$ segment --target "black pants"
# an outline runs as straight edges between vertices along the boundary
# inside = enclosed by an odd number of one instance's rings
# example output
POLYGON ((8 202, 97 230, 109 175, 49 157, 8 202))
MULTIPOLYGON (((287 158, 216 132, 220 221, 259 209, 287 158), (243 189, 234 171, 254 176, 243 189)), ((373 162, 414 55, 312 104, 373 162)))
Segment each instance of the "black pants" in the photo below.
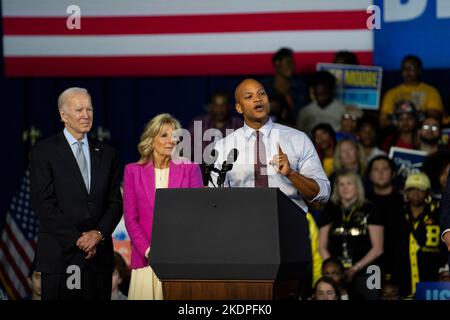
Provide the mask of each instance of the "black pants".
POLYGON ((112 273, 101 273, 93 271, 88 267, 81 270, 80 288, 69 289, 70 284, 73 284, 73 274, 56 274, 42 273, 41 278, 41 294, 42 300, 111 300, 112 278, 112 273), (69 279, 69 287, 67 283, 69 279))

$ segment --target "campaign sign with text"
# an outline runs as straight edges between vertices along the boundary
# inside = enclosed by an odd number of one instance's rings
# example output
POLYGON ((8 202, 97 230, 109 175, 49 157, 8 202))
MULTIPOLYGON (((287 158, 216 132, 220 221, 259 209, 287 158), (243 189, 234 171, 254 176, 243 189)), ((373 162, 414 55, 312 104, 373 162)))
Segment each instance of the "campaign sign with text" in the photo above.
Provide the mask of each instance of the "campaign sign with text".
POLYGON ((337 83, 336 93, 339 100, 346 105, 353 105, 362 109, 377 110, 379 107, 381 87, 382 77, 382 67, 348 65, 324 63, 320 63, 316 65, 318 71, 327 71, 331 73, 336 77, 337 83))
POLYGON ((405 181, 409 174, 420 171, 420 170, 427 155, 427 153, 423 151, 409 149, 397 147, 391 147, 389 153, 389 157, 394 161, 396 165, 397 179, 398 186, 403 187, 405 181))

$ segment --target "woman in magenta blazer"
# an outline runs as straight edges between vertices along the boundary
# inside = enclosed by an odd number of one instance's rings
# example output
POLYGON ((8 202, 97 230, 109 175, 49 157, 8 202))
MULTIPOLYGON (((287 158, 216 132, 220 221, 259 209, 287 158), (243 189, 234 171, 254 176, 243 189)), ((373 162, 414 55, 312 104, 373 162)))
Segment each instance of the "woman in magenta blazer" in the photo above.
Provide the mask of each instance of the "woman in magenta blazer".
POLYGON ((155 198, 155 189, 160 188, 201 188, 203 184, 201 171, 199 165, 183 160, 183 162, 172 160, 172 152, 177 143, 173 136, 173 131, 181 127, 179 122, 168 114, 161 114, 151 119, 146 126, 142 135, 138 148, 140 155, 140 160, 136 163, 129 164, 125 167, 124 180, 124 220, 131 242, 131 263, 132 273, 128 299, 162 299, 162 289, 160 283, 148 265, 148 255, 150 250, 152 234, 153 211, 155 198))

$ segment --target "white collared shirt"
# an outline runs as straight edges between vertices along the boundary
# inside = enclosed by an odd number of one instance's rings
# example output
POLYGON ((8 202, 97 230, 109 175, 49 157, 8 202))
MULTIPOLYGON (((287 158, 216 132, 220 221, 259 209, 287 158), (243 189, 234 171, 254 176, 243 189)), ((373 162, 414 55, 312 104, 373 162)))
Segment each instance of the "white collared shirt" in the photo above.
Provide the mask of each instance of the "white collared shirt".
MULTIPOLYGON (((308 209, 307 206, 295 187, 288 178, 277 172, 269 162, 278 153, 277 144, 279 144, 282 150, 288 157, 292 169, 306 177, 310 178, 317 182, 320 188, 319 192, 313 201, 325 202, 328 201, 330 194, 330 183, 322 167, 321 162, 311 141, 304 132, 282 125, 273 122, 269 119, 267 123, 259 130, 265 145, 267 163, 268 187, 277 187, 307 213, 308 209)), ((219 154, 214 166, 218 169, 222 168, 222 163, 227 160, 227 156, 234 147, 238 150, 238 156, 232 170, 227 173, 224 185, 227 187, 255 187, 254 174, 254 151, 256 139, 256 135, 255 130, 244 124, 245 125, 217 142, 214 147, 219 154)), ((218 174, 213 172, 211 176, 216 186, 218 174)), ((209 182, 210 187, 214 186, 209 182)))
MULTIPOLYGON (((81 141, 82 143, 82 151, 86 159, 87 163, 89 186, 91 186, 91 163, 89 145, 88 139, 86 133, 81 141)), ((75 158, 76 158, 77 146, 77 142, 78 140, 71 135, 69 131, 65 128, 63 131, 64 135, 70 146, 75 158)))

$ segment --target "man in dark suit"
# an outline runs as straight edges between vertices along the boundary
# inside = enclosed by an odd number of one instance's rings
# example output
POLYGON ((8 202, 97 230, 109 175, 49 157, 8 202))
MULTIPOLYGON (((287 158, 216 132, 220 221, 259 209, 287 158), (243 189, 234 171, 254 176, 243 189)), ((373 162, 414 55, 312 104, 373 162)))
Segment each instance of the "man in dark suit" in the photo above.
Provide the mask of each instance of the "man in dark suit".
POLYGON ((86 138, 92 126, 93 109, 88 91, 81 88, 69 88, 59 95, 58 106, 61 119, 66 127, 62 132, 37 144, 32 151, 31 166, 31 189, 32 205, 40 220, 40 226, 35 263, 36 269, 42 273, 42 300, 66 300, 80 299, 87 300, 96 299, 109 300, 111 295, 113 264, 113 249, 111 236, 122 215, 122 199, 120 191, 118 160, 114 149, 102 143, 86 138))
MULTIPOLYGON (((442 195, 442 198, 440 204, 440 225, 442 233, 442 239, 447 246, 450 253, 450 173, 447 178, 447 182, 445 190, 442 195)), ((449 256, 448 262, 450 266, 450 254, 449 256)))

